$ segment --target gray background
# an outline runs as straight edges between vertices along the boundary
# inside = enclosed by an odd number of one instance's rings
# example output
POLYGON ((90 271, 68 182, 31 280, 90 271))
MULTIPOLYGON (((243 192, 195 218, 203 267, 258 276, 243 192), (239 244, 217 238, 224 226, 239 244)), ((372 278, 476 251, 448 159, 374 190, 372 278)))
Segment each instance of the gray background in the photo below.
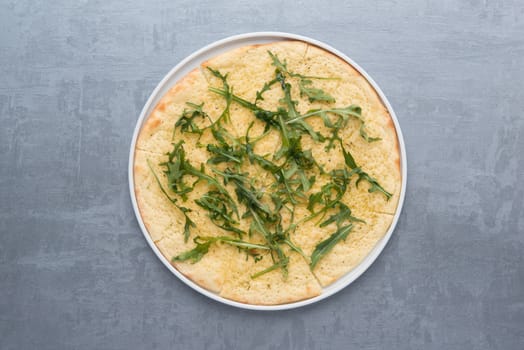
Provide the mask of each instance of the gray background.
POLYGON ((306 1, 178 1, 135 2, 85 1, 0 1, 0 349, 118 349, 203 348, 300 349, 304 348, 411 349, 524 349, 524 4, 520 1, 365 1, 357 3, 306 1), (391 241, 374 265, 354 284, 329 299, 309 307, 277 313, 250 312, 229 307, 200 296, 173 276, 153 254, 138 228, 129 199, 127 176, 129 144, 140 109, 160 79, 180 60, 203 45, 233 34, 262 30, 289 31, 325 41, 352 57, 376 79, 396 110, 405 138, 409 163, 409 180, 404 211, 391 241))

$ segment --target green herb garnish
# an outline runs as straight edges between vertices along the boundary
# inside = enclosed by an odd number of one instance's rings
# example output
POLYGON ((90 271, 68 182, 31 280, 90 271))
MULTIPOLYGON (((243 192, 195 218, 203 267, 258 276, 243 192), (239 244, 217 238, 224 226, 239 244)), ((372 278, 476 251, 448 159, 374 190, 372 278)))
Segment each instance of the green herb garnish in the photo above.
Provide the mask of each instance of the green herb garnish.
POLYGON ((309 86, 314 82, 310 79, 330 80, 334 80, 339 78, 332 78, 309 76, 303 75, 289 71, 285 62, 281 62, 276 55, 268 51, 268 53, 272 59, 272 63, 280 72, 284 73, 290 77, 299 78, 298 84, 301 96, 307 96, 310 102, 318 101, 321 102, 335 102, 335 98, 330 95, 324 91, 320 89, 309 86))
POLYGON ((332 250, 335 245, 342 240, 345 240, 352 229, 354 225, 350 224, 340 228, 327 239, 318 243, 313 252, 311 256, 311 260, 310 267, 313 270, 317 264, 328 252, 332 250))
POLYGON ((307 118, 314 116, 321 116, 326 127, 333 129, 336 136, 336 138, 332 138, 329 148, 331 148, 332 143, 336 140, 340 140, 338 133, 341 127, 345 126, 349 117, 354 117, 360 121, 360 125, 359 132, 362 138, 369 142, 374 142, 382 139, 375 137, 369 137, 365 129, 365 122, 361 115, 361 107, 354 105, 350 105, 350 106, 343 108, 318 109, 309 111, 305 114, 289 120, 285 122, 289 124, 294 123, 302 123, 307 118), (329 119, 328 114, 332 114, 341 118, 338 122, 334 123, 329 119))
POLYGON ((235 233, 240 237, 241 237, 246 233, 235 226, 239 224, 233 217, 233 210, 228 206, 229 200, 221 192, 215 191, 210 191, 194 202, 207 211, 208 211, 208 215, 215 225, 227 231, 235 233))
POLYGON ((166 174, 168 181, 168 186, 172 191, 181 196, 183 200, 187 199, 186 194, 192 191, 197 183, 202 180, 208 183, 208 185, 215 187, 224 197, 228 202, 235 213, 238 215, 238 212, 236 204, 227 191, 224 186, 220 184, 216 178, 205 173, 203 163, 201 166, 200 170, 191 165, 189 161, 186 158, 185 151, 183 147, 183 141, 173 144, 174 148, 168 155, 168 161, 160 164, 160 165, 165 167, 164 173, 166 174), (190 186, 184 181, 187 176, 197 178, 190 186))
POLYGON ((368 182, 371 186, 368 191, 368 192, 372 193, 378 191, 384 194, 388 201, 392 196, 392 194, 388 192, 379 184, 377 180, 370 176, 359 167, 357 165, 353 157, 349 151, 346 151, 341 142, 340 144, 344 157, 346 165, 355 173, 357 174, 359 178, 356 182, 357 187, 360 182, 364 180, 368 182))
POLYGON ((312 80, 308 79, 301 79, 298 84, 299 86, 301 96, 307 95, 309 101, 312 102, 318 101, 321 102, 336 102, 334 97, 330 95, 322 90, 317 88, 311 87, 309 86, 312 84, 312 80))
MULTIPOLYGON (((201 260, 205 254, 207 254, 211 245, 215 243, 220 242, 235 246, 241 249, 248 250, 256 249, 263 250, 267 250, 271 249, 266 245, 256 244, 224 236, 212 237, 204 237, 196 236, 193 241, 197 245, 193 249, 180 254, 172 258, 172 261, 185 261, 190 260, 193 264, 201 260)), ((251 252, 252 256, 254 254, 251 252)))
POLYGON ((174 139, 176 129, 179 128, 182 133, 192 133, 200 135, 203 133, 203 129, 202 129, 195 123, 195 119, 199 118, 206 119, 210 119, 208 115, 203 110, 203 103, 199 105, 190 102, 186 102, 186 105, 192 109, 185 109, 180 117, 175 124, 172 138, 174 139))
POLYGON ((227 81, 227 73, 226 75, 222 75, 219 71, 215 70, 210 67, 206 67, 213 75, 221 80, 223 85, 224 97, 226 101, 226 106, 225 108, 215 123, 219 123, 222 119, 223 120, 227 123, 231 122, 230 121, 230 107, 232 100, 232 90, 228 84, 227 81))
POLYGON ((148 160, 147 162, 148 166, 154 177, 162 192, 170 202, 182 212, 185 218, 184 231, 184 240, 186 243, 190 235, 190 227, 196 227, 195 223, 191 220, 187 213, 192 211, 188 208, 184 207, 177 204, 176 198, 173 198, 167 193, 154 170, 148 160))

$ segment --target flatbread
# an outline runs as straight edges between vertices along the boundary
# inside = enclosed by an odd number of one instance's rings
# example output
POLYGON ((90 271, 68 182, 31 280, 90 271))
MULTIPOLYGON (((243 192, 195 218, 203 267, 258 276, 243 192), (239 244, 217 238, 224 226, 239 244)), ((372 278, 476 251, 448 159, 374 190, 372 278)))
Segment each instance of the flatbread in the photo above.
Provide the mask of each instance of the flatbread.
MULTIPOLYGON (((294 251, 285 251, 290 258, 288 278, 284 278, 278 269, 253 279, 249 276, 272 265, 271 258, 266 258, 256 262, 232 246, 225 244, 214 244, 200 262, 174 262, 175 268, 199 285, 228 299, 250 304, 269 305, 288 303, 317 296, 322 293, 322 288, 334 282, 357 266, 369 253, 388 230, 396 210, 401 189, 400 155, 397 135, 389 113, 368 81, 349 64, 327 51, 300 41, 283 41, 262 45, 245 46, 225 53, 206 62, 179 81, 165 94, 142 126, 136 145, 134 164, 135 192, 140 213, 150 236, 167 260, 196 246, 191 239, 184 243, 184 216, 163 194, 150 168, 157 174, 163 184, 167 181, 159 164, 167 159, 166 153, 172 150, 173 126, 187 106, 185 102, 204 103, 204 111, 215 121, 225 107, 225 99, 209 91, 209 86, 221 88, 221 82, 204 68, 209 66, 226 74, 235 94, 251 102, 264 83, 273 79, 275 70, 267 51, 269 50, 285 61, 290 71, 311 76, 337 77, 337 80, 315 80, 315 85, 335 97, 337 106, 360 105, 369 136, 380 137, 381 141, 368 143, 359 134, 360 123, 353 119, 340 133, 344 146, 350 149, 357 163, 393 195, 388 202, 380 192, 368 193, 369 184, 362 182, 358 188, 351 182, 342 201, 352 209, 353 214, 367 222, 357 223, 345 241, 339 243, 311 271, 307 260, 294 251)), ((192 210, 190 215, 196 226, 191 236, 220 236, 226 233, 215 226, 200 207, 193 202, 208 190, 208 185, 200 182, 183 205, 192 210)), ((334 230, 334 224, 320 229, 314 220, 300 224, 290 238, 309 256, 319 242, 327 238, 334 230)), ((232 122, 223 126, 234 136, 243 136, 250 123, 254 122, 251 135, 260 135, 265 125, 253 117, 252 112, 233 102, 230 109, 232 122)), ((210 133, 204 133, 200 139, 195 135, 176 133, 175 140, 184 140, 187 157, 196 168, 206 163, 208 156, 206 149, 196 145, 214 143, 210 133)), ((303 148, 312 148, 313 155, 328 171, 345 165, 339 146, 327 153, 322 144, 315 145, 309 137, 302 137, 303 148)), ((272 132, 255 145, 255 152, 259 154, 273 154, 280 145, 280 134, 272 132)), ((289 78, 292 85, 292 97, 298 101, 297 109, 301 114, 312 109, 326 107, 324 102, 309 102, 306 97, 301 97, 296 84, 289 78)), ((275 111, 283 94, 278 84, 265 94, 260 107, 275 111)), ((243 170, 251 174, 261 186, 271 182, 273 178, 244 163, 243 170)), ((321 118, 311 118, 307 121, 316 130, 325 130, 321 118)), ((297 215, 306 215, 308 210, 304 206, 295 208, 297 215)), ((263 239, 255 237, 249 239, 255 243, 263 243, 263 239)), ((249 223, 241 222, 241 228, 248 230, 249 223)), ((323 183, 319 181, 314 186, 318 190, 323 183)))

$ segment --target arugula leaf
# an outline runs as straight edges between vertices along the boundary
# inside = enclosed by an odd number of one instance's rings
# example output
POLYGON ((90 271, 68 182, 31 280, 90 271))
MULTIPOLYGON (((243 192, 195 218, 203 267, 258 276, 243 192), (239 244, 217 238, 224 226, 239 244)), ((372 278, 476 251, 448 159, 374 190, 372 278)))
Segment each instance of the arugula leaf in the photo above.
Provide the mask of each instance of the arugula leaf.
POLYGON ((252 157, 253 161, 260 165, 261 168, 273 174, 276 174, 281 168, 281 167, 272 162, 257 154, 253 153, 252 152, 252 157))
POLYGON ((249 109, 253 111, 258 110, 263 110, 254 104, 236 95, 225 90, 212 87, 209 87, 208 90, 212 92, 222 96, 225 97, 229 95, 231 98, 231 100, 239 104, 244 107, 249 109))
POLYGON ((213 169, 212 170, 223 177, 226 184, 231 181, 235 186, 235 191, 238 201, 243 204, 249 209, 253 210, 264 217, 267 220, 274 221, 273 213, 266 203, 261 202, 262 193, 258 191, 250 184, 246 174, 236 173, 229 169, 227 169, 223 172, 213 169))
POLYGON ((312 81, 308 79, 300 79, 298 85, 299 85, 300 95, 302 96, 307 95, 309 102, 313 102, 317 101, 322 102, 336 102, 335 98, 327 93, 321 89, 310 87, 308 86, 312 84, 312 81))
POLYGON ((269 91, 274 84, 278 82, 277 78, 265 83, 261 90, 256 92, 256 98, 254 103, 255 105, 259 102, 258 101, 264 100, 263 95, 266 91, 269 91))
POLYGON ((368 182, 372 186, 368 190, 369 194, 378 191, 382 193, 388 201, 392 196, 392 194, 388 192, 379 184, 377 180, 370 176, 359 167, 357 165, 351 153, 344 148, 341 141, 340 144, 344 157, 346 165, 355 173, 358 174, 358 180, 356 181, 356 185, 358 188, 359 183, 364 180, 368 182))
POLYGON ((382 139, 379 137, 369 137, 365 129, 365 124, 363 120, 361 118, 361 124, 359 130, 359 132, 362 138, 368 142, 370 143, 372 142, 379 141, 382 139))
POLYGON ((328 238, 324 240, 317 244, 311 256, 310 270, 313 270, 320 260, 328 254, 333 248, 336 244, 342 240, 345 240, 352 229, 354 225, 350 224, 340 228, 328 238))
POLYGON ((252 275, 251 276, 252 279, 255 279, 263 275, 280 268, 283 270, 285 278, 287 278, 287 267, 289 262, 289 258, 285 256, 285 259, 281 260, 280 260, 271 266, 267 268, 252 275))
POLYGON ((229 237, 224 236, 221 236, 217 237, 212 237, 214 238, 206 237, 202 237, 202 239, 214 239, 214 240, 244 249, 255 249, 268 250, 272 249, 267 245, 257 244, 229 237))
POLYGON ((253 219, 252 224, 252 229, 257 231, 263 235, 271 249, 271 256, 275 264, 275 265, 250 277, 254 278, 258 277, 277 268, 281 268, 283 275, 284 279, 287 278, 288 272, 287 268, 289 260, 281 248, 279 243, 275 240, 277 236, 270 233, 266 227, 264 219, 258 215, 258 214, 253 208, 249 208, 251 215, 253 219), (274 252, 276 255, 276 260, 273 254, 274 252))
POLYGON ((365 223, 365 221, 351 215, 351 209, 342 202, 339 202, 335 205, 339 208, 339 212, 330 216, 330 217, 319 225, 319 227, 324 227, 332 223, 336 223, 338 229, 344 222, 349 220, 355 222, 360 222, 365 223))
POLYGON ((181 210, 184 215, 185 219, 184 228, 184 240, 186 243, 190 235, 190 229, 191 227, 195 228, 196 226, 196 224, 191 220, 187 214, 189 212, 191 212, 191 209, 185 207, 179 206, 178 208, 181 210))
POLYGON ((367 174, 366 172, 361 171, 358 173, 359 177, 360 178, 356 181, 356 185, 358 188, 358 184, 363 180, 367 181, 371 186, 368 190, 369 194, 377 191, 382 193, 386 198, 388 201, 392 196, 392 194, 388 192, 379 184, 377 180, 367 174))
POLYGON ((277 56, 270 51, 267 51, 272 60, 272 63, 276 68, 278 70, 281 72, 286 73, 289 75, 289 73, 287 69, 287 64, 284 60, 284 62, 281 62, 277 56))
POLYGON ((233 210, 238 215, 238 210, 234 201, 225 187, 220 184, 215 178, 205 173, 203 164, 201 165, 201 169, 199 170, 192 166, 186 158, 185 151, 183 147, 183 141, 174 144, 173 150, 168 155, 168 161, 160 164, 166 168, 164 171, 168 179, 168 187, 177 194, 181 195, 183 200, 187 199, 186 193, 190 192, 199 181, 205 181, 210 185, 216 188, 224 197, 226 199, 233 210), (190 187, 183 180, 188 176, 192 176, 197 178, 190 187))
POLYGON ((193 190, 195 183, 191 185, 186 184, 184 177, 187 173, 188 162, 186 161, 185 152, 182 146, 184 142, 183 140, 173 145, 173 150, 168 155, 168 161, 160 164, 161 166, 165 167, 164 173, 168 180, 168 188, 172 190, 175 193, 181 196, 184 201, 188 199, 186 194, 193 190))
POLYGON ((196 247, 190 250, 173 257, 172 260, 173 262, 190 260, 193 264, 201 260, 205 254, 207 254, 212 243, 212 241, 206 241, 200 244, 197 240, 198 236, 194 240, 195 244, 196 242, 196 247))
POLYGON ((286 61, 282 62, 279 60, 278 56, 274 54, 270 51, 267 51, 272 60, 272 64, 279 70, 283 72, 291 77, 297 77, 301 79, 308 79, 329 80, 337 80, 341 79, 337 77, 330 77, 310 76, 304 75, 292 72, 288 70, 286 61))
MULTIPOLYGON (((251 110, 256 118, 264 122, 266 125, 265 131, 269 130, 270 127, 274 127, 278 129, 279 125, 276 117, 281 113, 286 112, 283 109, 275 112, 271 111, 265 110, 250 102, 232 93, 231 94, 231 100, 248 109, 251 110)), ((226 91, 211 87, 210 86, 209 91, 225 97, 226 95, 226 91)))
POLYGON ((204 129, 202 129, 195 123, 195 119, 198 118, 207 119, 211 120, 208 114, 203 111, 203 107, 204 103, 199 105, 191 102, 186 102, 187 107, 188 105, 192 109, 185 109, 175 124, 173 131, 172 139, 174 139, 176 128, 180 128, 181 132, 192 133, 202 135, 204 129))
POLYGON ((224 95, 223 95, 226 100, 226 106, 220 116, 215 122, 215 124, 219 124, 222 119, 227 123, 231 122, 230 121, 230 107, 232 100, 232 90, 229 85, 227 81, 227 74, 223 75, 217 70, 215 70, 208 66, 207 68, 215 77, 219 78, 222 82, 223 87, 224 95))
POLYGON ((207 162, 211 164, 217 164, 225 162, 233 162, 238 164, 242 164, 242 151, 236 150, 232 147, 228 145, 218 146, 211 144, 207 144, 207 150, 215 156, 209 158, 207 162))
POLYGON ((306 261, 309 260, 309 257, 307 257, 300 247, 299 247, 292 242, 289 238, 287 238, 283 240, 283 244, 284 243, 289 246, 292 250, 300 254, 306 261))
MULTIPOLYGON (((314 141, 319 141, 323 140, 323 136, 319 133, 314 131, 309 124, 300 118, 300 114, 296 111, 296 106, 298 102, 293 100, 291 96, 291 85, 285 81, 285 78, 283 74, 277 70, 277 75, 276 79, 281 83, 281 86, 284 92, 284 97, 282 100, 288 108, 287 113, 280 113, 280 117, 284 116, 287 119, 296 120, 296 123, 300 130, 306 132, 311 136, 314 141)), ((285 126, 280 122, 282 132, 284 130, 285 126)))
POLYGON ((301 97, 302 96, 306 95, 310 102, 318 101, 327 102, 335 102, 335 98, 330 95, 322 90, 317 88, 311 87, 309 86, 313 83, 311 79, 334 80, 339 78, 328 78, 324 77, 308 76, 292 72, 288 70, 286 62, 281 62, 278 57, 278 56, 269 51, 268 52, 272 60, 272 64, 276 67, 277 71, 284 73, 291 77, 300 78, 298 83, 301 97))
POLYGON ((381 138, 375 137, 369 137, 365 129, 365 122, 361 115, 362 111, 360 106, 355 105, 351 105, 344 108, 339 108, 317 109, 311 110, 304 114, 290 119, 286 121, 287 124, 298 123, 302 122, 306 119, 313 116, 320 116, 323 120, 326 127, 333 128, 337 127, 337 133, 339 128, 346 123, 349 117, 353 117, 359 120, 360 124, 359 132, 362 138, 369 142, 373 142, 381 140, 381 138), (327 113, 333 114, 342 118, 343 124, 333 124, 327 117, 327 113))
MULTIPOLYGON (((325 206, 321 210, 314 215, 317 216, 320 212, 324 212, 335 207, 340 200, 341 200, 347 189, 348 178, 337 179, 336 176, 340 176, 335 173, 336 172, 331 172, 332 182, 326 184, 322 186, 320 192, 315 193, 310 195, 307 207, 309 211, 313 212, 316 204, 322 204, 325 206)), ((346 174, 342 173, 343 177, 346 174)))
POLYGON ((228 208, 228 201, 223 194, 217 191, 210 191, 194 202, 208 212, 209 217, 215 225, 227 231, 236 233, 240 238, 246 233, 234 226, 239 223, 233 219, 233 210, 228 208))
POLYGON ((185 218, 184 231, 184 240, 186 243, 190 235, 190 227, 196 227, 195 223, 194 223, 186 213, 191 212, 191 209, 178 205, 176 199, 171 197, 166 191, 163 186, 153 168, 149 160, 147 160, 147 164, 162 192, 170 202, 174 204, 183 214, 185 218))
POLYGON ((188 251, 182 253, 172 258, 172 262, 190 260, 193 264, 201 260, 205 254, 207 254, 211 245, 217 242, 222 242, 230 245, 235 246, 241 249, 254 249, 269 250, 270 248, 264 245, 256 244, 240 240, 225 236, 211 237, 204 237, 196 236, 193 241, 196 245, 196 247, 188 251))

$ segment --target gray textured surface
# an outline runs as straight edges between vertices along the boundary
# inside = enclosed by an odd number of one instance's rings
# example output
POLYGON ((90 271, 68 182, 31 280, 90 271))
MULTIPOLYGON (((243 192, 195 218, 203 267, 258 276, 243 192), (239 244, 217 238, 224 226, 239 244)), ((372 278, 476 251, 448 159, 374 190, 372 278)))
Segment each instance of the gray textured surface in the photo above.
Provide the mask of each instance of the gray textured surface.
POLYGON ((0 349, 73 349, 246 348, 300 349, 304 348, 413 349, 524 349, 524 4, 520 1, 367 1, 350 5, 304 1, 298 6, 285 1, 240 2, 212 1, 171 1, 136 2, 82 1, 1 1, 0 18, 0 349), (203 45, 232 34, 262 30, 282 30, 310 36, 330 43, 360 63, 380 84, 397 112, 405 137, 409 162, 409 183, 404 211, 391 241, 377 261, 358 281, 335 296, 310 307, 278 313, 261 313, 238 310, 207 299, 181 283, 159 262, 140 233, 130 203, 127 185, 127 155, 133 129, 141 108, 156 84, 175 63, 203 45))

